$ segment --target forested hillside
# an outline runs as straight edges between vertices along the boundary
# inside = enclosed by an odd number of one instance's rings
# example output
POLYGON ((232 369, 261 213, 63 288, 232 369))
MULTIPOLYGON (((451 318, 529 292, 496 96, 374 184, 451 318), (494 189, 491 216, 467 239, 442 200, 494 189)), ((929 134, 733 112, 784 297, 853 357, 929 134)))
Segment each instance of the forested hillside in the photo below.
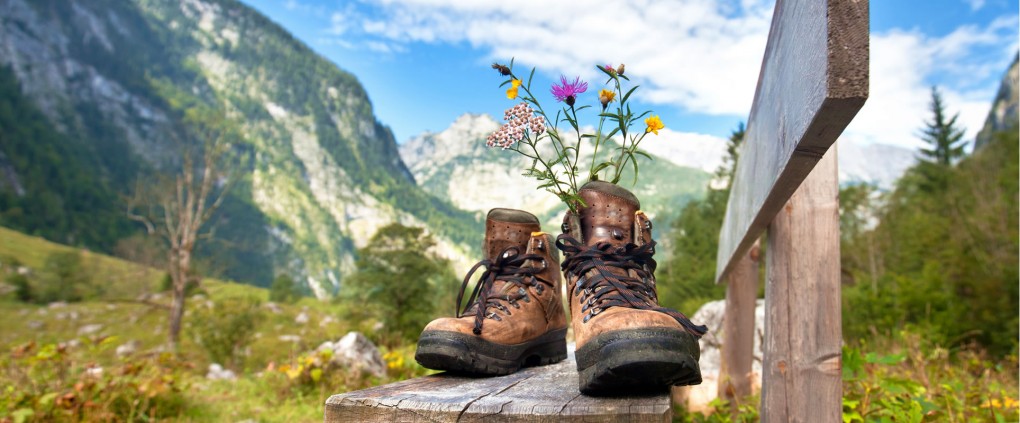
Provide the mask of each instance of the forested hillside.
POLYGON ((477 218, 419 190, 400 157, 390 129, 374 118, 369 97, 356 78, 315 53, 265 17, 235 0, 151 1, 45 1, 2 0, 3 21, 0 26, 0 87, 3 91, 0 136, 0 224, 61 242, 107 252, 138 250, 143 226, 128 220, 125 210, 139 190, 156 190, 150 182, 179 170, 183 151, 205 142, 193 116, 219 116, 213 124, 241 134, 230 148, 242 159, 227 174, 233 175, 230 193, 211 221, 217 235, 200 250, 202 270, 266 287, 276 274, 289 273, 321 297, 331 294, 354 269, 354 256, 378 228, 394 222, 427 226, 438 238, 446 255, 455 259, 476 247, 477 218))

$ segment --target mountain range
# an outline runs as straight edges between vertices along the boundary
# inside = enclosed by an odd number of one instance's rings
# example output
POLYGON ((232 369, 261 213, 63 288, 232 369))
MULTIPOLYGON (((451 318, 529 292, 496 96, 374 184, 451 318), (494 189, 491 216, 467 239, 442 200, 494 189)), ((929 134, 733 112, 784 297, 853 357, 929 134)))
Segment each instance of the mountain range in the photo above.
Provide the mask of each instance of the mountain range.
MULTIPOLYGON (((437 251, 462 268, 478 255, 484 212, 493 207, 515 207, 535 212, 549 231, 557 229, 563 208, 553 195, 535 190, 536 182, 521 175, 528 161, 507 151, 485 147, 484 139, 500 125, 489 115, 464 114, 442 132, 421 134, 399 145, 386 125, 376 119, 368 94, 355 77, 323 58, 260 13, 235 0, 0 0, 0 224, 67 244, 108 252, 136 245, 124 242, 142 237, 143 229, 126 218, 125 203, 144 178, 173 173, 186 147, 200 142, 186 114, 195 110, 215 110, 242 136, 233 148, 252 157, 237 173, 236 183, 212 222, 216 237, 199 251, 224 277, 266 287, 277 274, 289 274, 304 282, 314 295, 327 298, 339 289, 345 276, 354 271, 357 249, 366 245, 378 228, 394 222, 425 227, 438 241, 437 251)), ((641 146, 655 159, 642 161, 640 183, 634 186, 626 175, 621 183, 634 191, 656 221, 656 232, 664 231, 686 202, 703 196, 725 152, 725 140, 716 137, 670 132, 673 136, 647 139, 641 146)), ((863 146, 839 143, 842 182, 870 182, 886 188, 915 160, 910 150, 882 145, 863 146)))
POLYGON ((278 273, 289 273, 304 281, 318 297, 328 296, 339 287, 343 275, 353 272, 356 249, 366 244, 377 228, 392 222, 427 226, 452 259, 471 250, 480 221, 419 189, 399 156, 391 130, 375 119, 367 94, 356 78, 318 55, 270 20, 235 0, 134 1, 102 0, 1 0, 0 5, 0 66, 7 91, 0 159, 3 193, 0 199, 0 223, 61 242, 108 251, 140 230, 125 219, 124 199, 141 175, 167 173, 179 162, 183 144, 196 143, 184 114, 197 105, 220 110, 243 137, 236 149, 248 151, 252 158, 216 218, 216 243, 207 243, 205 253, 229 278, 265 285, 278 273))

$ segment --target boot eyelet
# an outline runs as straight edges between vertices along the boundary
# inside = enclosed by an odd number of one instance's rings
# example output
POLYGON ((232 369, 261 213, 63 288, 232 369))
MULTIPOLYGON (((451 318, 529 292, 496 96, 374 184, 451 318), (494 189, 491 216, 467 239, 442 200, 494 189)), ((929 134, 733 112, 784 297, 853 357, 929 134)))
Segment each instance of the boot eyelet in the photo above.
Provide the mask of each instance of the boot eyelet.
POLYGON ((570 228, 568 223, 566 222, 565 222, 561 224, 561 229, 563 233, 568 233, 570 228))

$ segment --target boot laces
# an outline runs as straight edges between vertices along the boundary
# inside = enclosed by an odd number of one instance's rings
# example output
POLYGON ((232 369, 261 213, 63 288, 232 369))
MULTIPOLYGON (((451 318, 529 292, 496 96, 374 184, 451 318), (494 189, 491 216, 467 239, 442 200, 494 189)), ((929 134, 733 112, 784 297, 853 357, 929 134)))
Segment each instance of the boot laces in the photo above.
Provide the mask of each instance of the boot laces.
POLYGON ((586 323, 592 318, 608 308, 617 307, 656 311, 673 317, 688 332, 699 337, 707 333, 707 327, 703 325, 696 325, 681 312, 658 305, 653 274, 657 264, 653 258, 655 241, 639 246, 631 242, 618 247, 606 242, 601 242, 589 247, 567 234, 562 234, 557 238, 556 245, 567 257, 561 262, 563 271, 578 278, 572 296, 580 295, 581 312, 586 314, 582 323, 586 323), (610 269, 620 269, 624 275, 618 274, 610 269), (632 270, 636 277, 630 275, 632 270))
POLYGON ((530 302, 526 288, 534 286, 540 295, 545 286, 552 287, 551 283, 535 276, 547 268, 544 256, 536 254, 521 254, 518 247, 512 246, 505 249, 494 259, 483 259, 472 267, 466 275, 457 298, 457 318, 464 317, 473 311, 475 316, 473 332, 476 336, 481 334, 484 319, 489 318, 499 321, 503 319, 494 311, 488 309, 493 308, 507 315, 513 314, 507 305, 520 309, 519 301, 530 302), (502 295, 492 292, 496 280, 514 284, 519 289, 502 295), (468 285, 474 274, 481 266, 485 268, 462 309, 462 301, 468 285), (542 265, 538 267, 527 265, 528 260, 540 261, 542 265))

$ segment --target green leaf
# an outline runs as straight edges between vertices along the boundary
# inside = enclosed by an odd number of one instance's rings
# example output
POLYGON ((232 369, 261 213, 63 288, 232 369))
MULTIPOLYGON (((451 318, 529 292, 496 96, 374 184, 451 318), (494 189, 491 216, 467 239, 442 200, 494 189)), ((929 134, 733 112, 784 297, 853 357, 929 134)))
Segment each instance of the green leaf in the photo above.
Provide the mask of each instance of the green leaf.
POLYGON ((35 414, 34 410, 27 408, 21 408, 12 412, 11 415, 13 418, 14 423, 23 423, 35 414))
POLYGON ((893 354, 880 357, 874 352, 870 352, 865 356, 865 360, 867 363, 887 365, 891 365, 898 364, 906 360, 906 355, 901 353, 902 354, 893 354))
POLYGON ((322 376, 323 372, 321 368, 315 368, 310 371, 309 374, 311 378, 314 382, 319 382, 322 376))
POLYGON ((43 406, 47 407, 51 406, 53 402, 58 395, 59 394, 55 392, 51 392, 46 394, 39 398, 38 403, 43 406))
POLYGON ((639 86, 640 85, 636 85, 630 89, 622 98, 620 101, 621 104, 626 103, 626 102, 630 96, 639 86))

